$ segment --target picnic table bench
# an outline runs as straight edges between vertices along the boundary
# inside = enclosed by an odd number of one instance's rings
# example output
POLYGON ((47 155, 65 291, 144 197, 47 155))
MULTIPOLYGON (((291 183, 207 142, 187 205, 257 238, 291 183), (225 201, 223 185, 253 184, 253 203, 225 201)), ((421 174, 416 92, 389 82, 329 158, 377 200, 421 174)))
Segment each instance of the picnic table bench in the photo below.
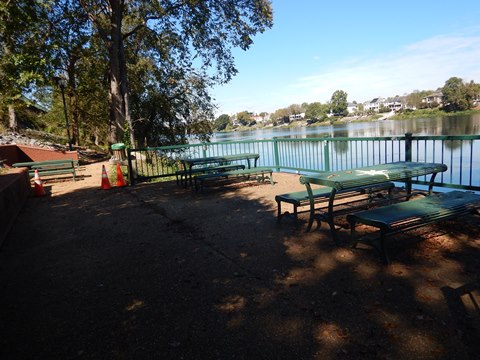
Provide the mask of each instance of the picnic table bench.
POLYGON ((35 170, 37 170, 40 176, 67 174, 71 173, 75 182, 76 176, 75 167, 78 166, 78 161, 69 159, 63 159, 61 160, 54 160, 31 162, 26 162, 16 163, 11 166, 16 167, 28 167, 29 177, 34 177, 35 173, 35 170))
MULTIPOLYGON (((293 217, 296 224, 298 221, 298 207, 309 206, 308 212, 310 213, 308 225, 306 231, 310 231, 314 221, 316 211, 327 208, 332 188, 326 187, 320 188, 312 189, 312 196, 313 204, 311 203, 308 191, 300 191, 278 195, 275 196, 278 210, 277 215, 277 221, 280 222, 283 217, 291 214, 287 211, 282 214, 282 202, 288 203, 293 205, 293 217), (324 206, 315 208, 314 204, 318 204, 323 202, 324 206)), ((377 196, 382 197, 381 191, 388 191, 387 200, 391 197, 391 192, 395 185, 391 182, 362 186, 346 190, 342 190, 337 193, 335 200, 342 200, 341 205, 353 203, 357 203, 361 201, 367 201, 366 207, 374 201, 377 196)))
POLYGON ((273 169, 269 167, 252 167, 254 168, 249 168, 229 171, 212 173, 194 176, 195 188, 196 191, 203 190, 204 182, 211 180, 227 179, 240 180, 250 179, 251 175, 257 175, 257 181, 265 181, 266 178, 268 178, 271 184, 274 185, 273 178, 273 169), (267 177, 267 173, 269 176, 267 177))
POLYGON ((390 235, 410 230, 441 221, 456 218, 460 216, 472 213, 477 213, 480 206, 480 195, 471 192, 455 191, 450 192, 428 195, 420 199, 397 203, 369 210, 359 212, 347 215, 347 220, 350 224, 351 228, 351 237, 352 247, 356 247, 359 241, 370 245, 378 249, 382 253, 387 265, 390 261, 385 242, 385 238, 390 235), (356 237, 356 227, 357 223, 368 225, 379 229, 381 235, 375 238, 361 237, 356 237))
POLYGON ((233 170, 242 170, 242 164, 244 170, 245 166, 241 162, 246 163, 247 167, 251 169, 251 161, 253 160, 255 168, 260 155, 255 153, 238 153, 240 154, 220 155, 197 158, 182 158, 180 160, 183 165, 183 170, 178 171, 177 184, 184 183, 185 188, 189 182, 192 187, 194 186, 194 181, 193 177, 195 173, 215 173, 233 170), (202 168, 197 167, 202 165, 202 168), (185 181, 182 181, 184 177, 185 181))
POLYGON ((175 172, 176 177, 176 181, 177 185, 184 185, 184 182, 188 181, 188 175, 207 173, 213 173, 245 169, 245 165, 241 164, 225 164, 227 165, 205 166, 207 167, 193 168, 189 171, 185 170, 179 170, 175 172))

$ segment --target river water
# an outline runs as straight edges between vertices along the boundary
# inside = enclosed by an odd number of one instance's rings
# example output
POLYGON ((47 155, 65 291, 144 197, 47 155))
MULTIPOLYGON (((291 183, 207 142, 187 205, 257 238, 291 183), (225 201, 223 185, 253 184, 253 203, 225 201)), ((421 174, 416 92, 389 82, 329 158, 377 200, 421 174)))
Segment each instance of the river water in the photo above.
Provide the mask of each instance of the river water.
POLYGON ((274 137, 283 138, 299 138, 334 137, 365 137, 388 136, 401 136, 410 131, 414 135, 476 135, 480 134, 480 114, 469 115, 447 116, 432 118, 421 118, 401 120, 393 120, 389 119, 370 122, 358 122, 344 123, 332 125, 300 127, 291 128, 283 127, 219 133, 213 135, 212 142, 250 140, 270 139, 274 137))

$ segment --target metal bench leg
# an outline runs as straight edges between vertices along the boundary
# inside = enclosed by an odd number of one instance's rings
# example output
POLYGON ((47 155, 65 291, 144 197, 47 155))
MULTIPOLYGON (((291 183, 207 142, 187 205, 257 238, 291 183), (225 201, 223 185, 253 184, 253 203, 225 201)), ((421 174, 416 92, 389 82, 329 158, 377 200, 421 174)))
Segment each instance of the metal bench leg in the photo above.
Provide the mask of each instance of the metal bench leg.
POLYGON ((293 204, 294 210, 294 222, 297 227, 298 224, 298 214, 297 205, 295 204, 293 204))
POLYGON ((282 216, 281 205, 281 201, 277 201, 277 222, 280 223, 281 221, 282 216))
POLYGON ((380 232, 380 248, 385 261, 387 265, 390 264, 390 261, 386 247, 385 240, 385 234, 383 229, 381 229, 380 232))
POLYGON ((358 242, 356 238, 356 222, 354 221, 350 223, 351 229, 351 242, 350 246, 355 249, 357 246, 358 242))

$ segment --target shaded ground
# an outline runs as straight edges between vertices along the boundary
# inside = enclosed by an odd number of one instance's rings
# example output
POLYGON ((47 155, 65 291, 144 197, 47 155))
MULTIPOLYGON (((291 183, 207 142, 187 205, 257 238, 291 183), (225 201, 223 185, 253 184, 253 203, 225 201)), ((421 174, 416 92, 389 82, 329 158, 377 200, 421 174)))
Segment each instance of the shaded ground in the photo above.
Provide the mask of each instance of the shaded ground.
MULTIPOLYGON (((49 197, 30 198, 0 251, 0 359, 7 359, 412 359, 476 359, 480 349, 479 271, 480 267, 479 217, 470 217, 420 230, 409 236, 398 237, 391 252, 394 263, 386 267, 377 253, 370 249, 352 250, 334 245, 325 226, 308 234, 287 220, 277 225, 274 195, 303 189, 295 174, 274 174, 276 185, 241 185, 207 189, 200 195, 170 183, 143 184, 129 188, 100 190, 102 164, 91 164, 81 171, 82 179, 74 183, 70 181, 45 184, 49 197)), ((348 228, 339 233, 344 242, 348 237, 348 228)))

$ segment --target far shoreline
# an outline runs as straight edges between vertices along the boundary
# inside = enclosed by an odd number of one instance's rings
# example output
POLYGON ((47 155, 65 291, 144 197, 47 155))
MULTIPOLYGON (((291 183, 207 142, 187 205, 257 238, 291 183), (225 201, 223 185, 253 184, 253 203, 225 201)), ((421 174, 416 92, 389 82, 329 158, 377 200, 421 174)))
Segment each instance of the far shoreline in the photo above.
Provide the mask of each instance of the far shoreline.
POLYGON ((400 120, 420 118, 432 118, 442 116, 447 116, 445 117, 480 114, 480 108, 475 108, 475 109, 458 112, 447 112, 435 109, 427 109, 417 110, 407 113, 398 113, 392 112, 372 115, 352 116, 348 116, 332 120, 329 118, 325 121, 308 124, 305 120, 298 121, 294 121, 290 123, 284 123, 280 125, 270 125, 262 126, 258 125, 248 126, 240 126, 233 129, 218 131, 214 131, 217 133, 226 133, 242 131, 261 130, 265 130, 281 128, 311 127, 328 126, 336 124, 356 122, 357 123, 390 120, 400 120))

